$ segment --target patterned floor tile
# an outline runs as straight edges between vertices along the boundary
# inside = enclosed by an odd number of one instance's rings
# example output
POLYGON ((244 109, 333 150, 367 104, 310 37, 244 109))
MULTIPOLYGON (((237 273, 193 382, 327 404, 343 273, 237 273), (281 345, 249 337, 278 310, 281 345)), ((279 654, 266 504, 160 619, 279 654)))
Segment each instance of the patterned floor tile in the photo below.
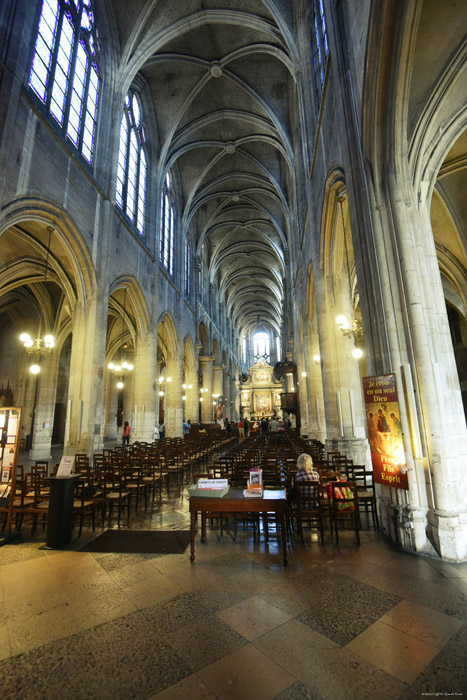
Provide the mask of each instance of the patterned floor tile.
POLYGON ((298 620, 343 646, 366 629, 388 611, 400 602, 400 598, 380 591, 372 587, 357 581, 352 581, 348 585, 328 596, 317 605, 297 616, 298 620))

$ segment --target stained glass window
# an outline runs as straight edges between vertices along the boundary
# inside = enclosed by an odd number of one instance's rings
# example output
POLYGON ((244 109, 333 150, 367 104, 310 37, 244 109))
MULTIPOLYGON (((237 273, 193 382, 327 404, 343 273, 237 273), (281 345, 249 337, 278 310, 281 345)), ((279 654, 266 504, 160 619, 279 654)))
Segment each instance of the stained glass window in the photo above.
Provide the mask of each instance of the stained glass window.
POLYGON ((30 87, 52 116, 65 137, 69 139, 88 163, 92 163, 94 147, 99 88, 99 75, 96 34, 92 0, 43 0, 42 4, 29 80, 30 87))
POLYGON ((269 334, 263 331, 261 331, 254 334, 253 338, 254 350, 254 356, 256 361, 265 360, 269 362, 270 358, 270 341, 269 334))
POLYGON ((126 95, 120 129, 120 135, 117 170, 116 193, 116 203, 121 208, 128 219, 137 229, 140 234, 144 234, 145 206, 147 175, 147 158, 145 150, 145 140, 144 131, 141 124, 141 109, 138 97, 133 92, 126 95))
POLYGON ((313 5, 312 34, 312 43, 313 61, 315 76, 315 80, 318 92, 321 95, 324 85, 326 64, 329 51, 325 15, 324 16, 323 0, 314 0, 313 5))
POLYGON ((188 298, 191 297, 191 286, 192 264, 192 253, 191 244, 187 236, 185 240, 185 252, 184 269, 185 273, 184 288, 185 294, 188 298))
POLYGON ((170 173, 167 173, 162 190, 161 201, 160 236, 160 261, 169 274, 173 275, 173 256, 174 236, 175 224, 172 182, 170 173))

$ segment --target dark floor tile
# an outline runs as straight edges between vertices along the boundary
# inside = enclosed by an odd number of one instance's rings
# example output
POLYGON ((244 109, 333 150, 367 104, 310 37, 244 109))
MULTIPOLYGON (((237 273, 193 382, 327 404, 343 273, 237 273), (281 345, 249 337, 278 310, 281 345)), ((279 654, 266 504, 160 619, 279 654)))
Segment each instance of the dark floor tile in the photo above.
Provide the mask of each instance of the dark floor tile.
POLYGON ((322 700, 321 697, 317 693, 317 692, 309 688, 301 682, 296 682, 288 688, 283 691, 276 696, 273 700, 322 700))
POLYGON ((150 624, 160 637, 165 634, 169 634, 173 631, 176 631, 185 626, 195 625, 198 620, 213 616, 194 596, 187 593, 185 593, 169 600, 145 609, 144 614, 146 621, 150 624))
POLYGON ((53 642, 34 650, 17 655, 11 661, 12 668, 5 684, 0 670, 2 700, 9 697, 20 698, 24 700, 34 700, 62 698, 69 700, 100 699, 99 695, 95 691, 94 684, 96 676, 96 660, 91 651, 82 644, 80 640, 81 635, 73 635, 71 637, 53 642), (9 693, 14 687, 14 694, 9 693))
POLYGON ((457 694, 462 695, 467 693, 467 666, 466 662, 467 638, 467 624, 464 624, 451 638, 445 646, 418 677, 409 689, 402 695, 400 700, 409 700, 420 698, 423 694, 444 696, 457 694))
POLYGON ((178 628, 165 635, 164 640, 189 667, 191 671, 195 672, 211 664, 245 645, 248 641, 216 616, 208 616, 198 619, 195 623, 178 628))
POLYGON ((106 554, 98 558, 97 560, 100 566, 107 572, 117 570, 127 566, 135 565, 145 560, 150 559, 158 558, 165 555, 164 554, 146 553, 135 553, 133 554, 106 554))
POLYGON ((298 620, 337 643, 344 646, 376 621, 389 610, 399 603, 401 599, 397 596, 386 593, 359 581, 353 581, 346 586, 328 596, 317 605, 297 616, 298 620))
POLYGON ((92 652, 95 662, 95 683, 99 684, 97 697, 112 700, 142 699, 150 696, 177 682, 191 673, 187 665, 164 640, 165 634, 163 629, 153 624, 144 610, 133 613, 101 625, 85 633, 77 640, 92 652))
POLYGON ((338 592, 351 583, 354 579, 336 572, 325 566, 315 566, 305 573, 297 575, 293 580, 311 589, 314 600, 317 602, 334 593, 338 592))
POLYGON ((0 661, 0 685, 2 700, 16 700, 18 696, 17 692, 16 675, 13 661, 10 659, 5 659, 0 661))

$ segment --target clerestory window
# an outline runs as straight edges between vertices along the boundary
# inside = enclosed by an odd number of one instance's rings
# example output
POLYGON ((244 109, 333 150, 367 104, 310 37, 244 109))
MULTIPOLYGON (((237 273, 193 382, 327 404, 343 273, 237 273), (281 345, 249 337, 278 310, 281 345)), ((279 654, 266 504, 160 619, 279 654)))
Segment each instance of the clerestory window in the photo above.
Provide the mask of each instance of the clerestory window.
POLYGON ((253 335, 254 357, 256 362, 263 361, 270 362, 270 341, 269 334, 263 331, 259 331, 253 335))
POLYGON ((170 173, 167 173, 164 183, 161 196, 160 240, 160 262, 169 274, 173 276, 173 258, 174 236, 175 225, 174 214, 174 197, 170 173))
POLYGON ((315 82, 318 93, 321 96, 324 87, 326 66, 329 51, 325 15, 324 16, 323 0, 313 0, 312 29, 312 40, 311 38, 313 57, 313 62, 315 77, 315 82))
POLYGON ((191 298, 192 288, 192 248, 188 236, 185 240, 184 270, 185 273, 184 278, 184 291, 187 298, 191 298))
POLYGON ((126 96, 124 106, 120 130, 119 152, 117 172, 116 199, 117 204, 123 211, 131 223, 135 225, 140 234, 144 236, 145 209, 147 177, 147 158, 145 148, 145 133, 142 121, 142 114, 138 96, 130 91, 126 96))
POLYGON ((96 120, 100 81, 98 63, 99 58, 92 0, 43 0, 29 79, 29 86, 45 107, 53 118, 63 137, 69 140, 87 162, 92 164, 95 142, 96 120))

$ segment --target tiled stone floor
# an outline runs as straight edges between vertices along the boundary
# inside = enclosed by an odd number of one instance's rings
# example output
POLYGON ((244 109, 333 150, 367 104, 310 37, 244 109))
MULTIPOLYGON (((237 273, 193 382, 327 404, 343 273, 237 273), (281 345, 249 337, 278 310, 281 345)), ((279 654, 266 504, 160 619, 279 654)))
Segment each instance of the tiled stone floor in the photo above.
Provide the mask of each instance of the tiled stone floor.
MULTIPOLYGON (((324 547, 307 534, 304 545, 293 538, 286 569, 273 532, 269 545, 240 530, 236 542, 226 533, 221 542, 215 530, 209 530, 206 545, 196 544, 196 563, 190 564, 188 548, 184 555, 95 554, 80 552, 79 548, 96 534, 85 528, 81 540, 62 551, 40 550, 45 538, 41 528, 32 539, 29 526, 24 526, 21 539, 0 548, 0 695, 3 700, 141 699, 164 700, 340 700, 410 700, 428 695, 467 694, 467 564, 453 565, 405 554, 386 542, 377 531, 364 530, 360 548, 351 532, 343 533, 338 549, 328 533, 324 547)), ((188 529, 187 498, 174 497, 165 500, 161 508, 132 519, 132 526, 143 528, 188 529)))

